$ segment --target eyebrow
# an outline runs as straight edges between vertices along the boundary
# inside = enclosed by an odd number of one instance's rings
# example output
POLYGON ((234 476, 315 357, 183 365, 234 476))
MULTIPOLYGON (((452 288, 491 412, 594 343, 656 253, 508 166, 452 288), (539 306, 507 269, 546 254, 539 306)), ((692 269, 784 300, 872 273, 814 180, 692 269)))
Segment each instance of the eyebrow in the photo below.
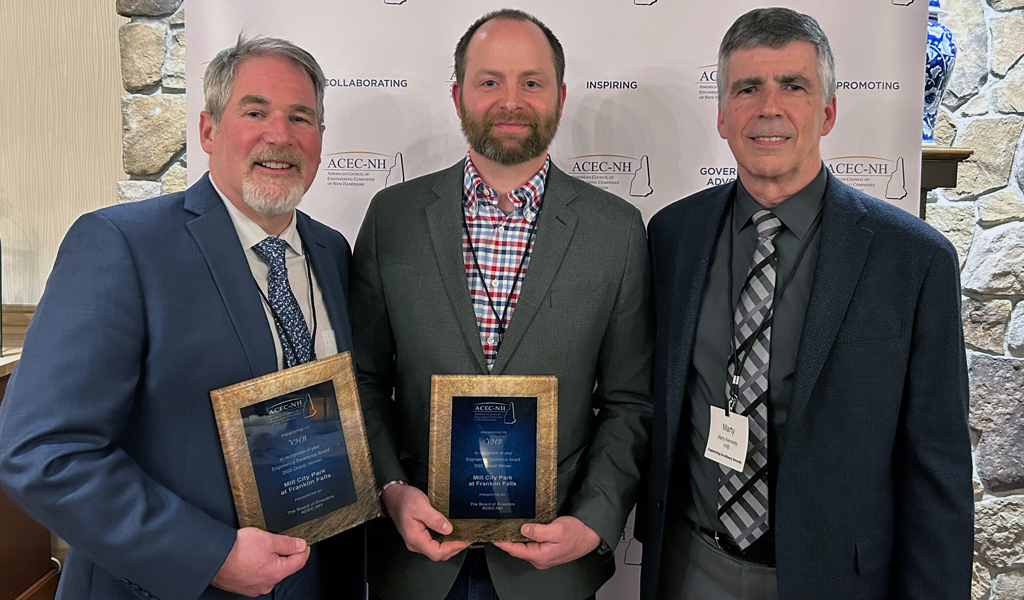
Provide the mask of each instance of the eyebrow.
POLYGON ((306 105, 300 103, 296 103, 291 105, 291 111, 296 112, 302 113, 314 119, 317 117, 316 112, 310 107, 306 105))
MULTIPOLYGON (((800 74, 781 74, 774 77, 775 82, 781 84, 799 84, 805 87, 811 87, 811 80, 800 74)), ((757 86, 764 85, 765 79, 760 76, 752 76, 739 79, 732 84, 730 92, 734 93, 740 90, 753 86, 757 86)))
POLYGON ((758 76, 751 76, 736 80, 731 87, 730 92, 734 93, 738 91, 749 87, 763 85, 765 82, 765 78, 758 76))
MULTIPOLYGON (((505 74, 500 71, 491 69, 482 69, 474 75, 498 78, 503 78, 505 74)), ((541 69, 531 69, 518 74, 519 78, 526 77, 535 77, 544 75, 544 71, 541 69)))
MULTIPOLYGON (((250 104, 265 105, 271 105, 270 101, 261 95, 251 94, 242 97, 239 102, 239 106, 243 107, 250 104)), ((312 118, 316 118, 316 111, 307 105, 300 103, 291 104, 290 110, 294 112, 298 112, 306 115, 312 118)))
POLYGON ((811 81, 806 77, 800 74, 783 74, 775 77, 775 81, 778 83, 787 84, 792 84, 794 83, 799 84, 805 87, 810 87, 811 81))
POLYGON ((239 102, 239 106, 245 106, 243 105, 253 104, 268 105, 271 103, 264 96, 251 94, 242 97, 239 102))

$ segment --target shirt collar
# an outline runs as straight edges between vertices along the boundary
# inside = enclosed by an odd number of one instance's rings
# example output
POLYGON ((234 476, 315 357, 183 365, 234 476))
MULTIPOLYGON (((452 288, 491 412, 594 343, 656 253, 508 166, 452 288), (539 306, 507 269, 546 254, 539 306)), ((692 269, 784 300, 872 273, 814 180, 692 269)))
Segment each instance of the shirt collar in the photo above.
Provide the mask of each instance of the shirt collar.
MULTIPOLYGON (((527 222, 533 223, 538 215, 546 184, 546 179, 551 162, 549 154, 544 163, 537 173, 520 187, 510 192, 509 197, 515 207, 515 211, 522 213, 527 222)), ((478 202, 482 201, 496 207, 498 199, 498 194, 492 187, 483 182, 467 152, 464 171, 464 206, 469 216, 476 217, 479 208, 478 202)))
MULTIPOLYGON (((799 239, 803 239, 819 212, 827 181, 827 173, 823 163, 818 175, 809 184, 770 211, 799 239)), ((738 233, 750 223, 753 215, 764 207, 755 200, 737 179, 735 202, 735 218, 733 222, 734 233, 738 233)))
MULTIPOLYGON (((231 202, 227 198, 214 182, 211 177, 209 181, 223 202, 227 210, 242 245, 244 249, 250 249, 264 239, 270 237, 261 227, 246 216, 231 202)), ((285 241, 290 249, 299 256, 303 255, 301 239, 298 233, 296 225, 295 211, 293 209, 290 223, 281 234, 277 236, 285 241)))

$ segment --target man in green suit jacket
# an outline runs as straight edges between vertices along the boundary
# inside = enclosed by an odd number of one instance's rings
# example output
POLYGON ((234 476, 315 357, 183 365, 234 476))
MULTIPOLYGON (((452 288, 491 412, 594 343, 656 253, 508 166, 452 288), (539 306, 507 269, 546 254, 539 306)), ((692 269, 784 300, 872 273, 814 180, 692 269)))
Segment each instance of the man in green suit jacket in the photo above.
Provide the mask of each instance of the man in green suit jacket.
POLYGON ((646 454, 652 409, 649 396, 652 339, 648 262, 643 221, 637 209, 617 197, 567 175, 552 164, 546 150, 556 130, 565 96, 564 55, 557 39, 542 23, 520 11, 504 10, 484 16, 468 30, 456 48, 457 82, 451 91, 470 149, 467 157, 451 167, 381 191, 372 201, 355 244, 352 287, 355 355, 359 385, 382 502, 391 519, 378 521, 370 533, 370 596, 432 600, 474 598, 582 600, 592 596, 614 571, 613 552, 634 501, 646 454), (550 524, 530 523, 521 528, 530 543, 500 542, 467 549, 467 543, 435 540, 430 532, 451 533, 451 525, 427 499, 431 378, 433 374, 552 375, 558 378, 557 519, 550 524))

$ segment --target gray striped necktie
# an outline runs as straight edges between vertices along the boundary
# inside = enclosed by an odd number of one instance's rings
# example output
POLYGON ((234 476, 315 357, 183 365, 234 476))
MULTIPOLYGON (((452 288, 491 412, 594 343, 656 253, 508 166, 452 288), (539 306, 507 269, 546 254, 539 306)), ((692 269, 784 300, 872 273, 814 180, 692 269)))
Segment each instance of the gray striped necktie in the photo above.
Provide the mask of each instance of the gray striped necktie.
MULTIPOLYGON (((734 313, 736 354, 743 360, 738 379, 738 396, 730 409, 748 417, 749 433, 747 455, 742 473, 722 465, 719 480, 719 518, 740 549, 745 549, 769 529, 768 511, 769 507, 767 479, 767 404, 769 397, 769 361, 771 330, 771 310, 775 291, 777 254, 772 240, 782 228, 781 221, 768 210, 760 210, 751 217, 757 229, 758 238, 749 269, 734 313)), ((727 399, 733 399, 731 384, 735 377, 736 356, 730 356, 727 379, 727 399)))

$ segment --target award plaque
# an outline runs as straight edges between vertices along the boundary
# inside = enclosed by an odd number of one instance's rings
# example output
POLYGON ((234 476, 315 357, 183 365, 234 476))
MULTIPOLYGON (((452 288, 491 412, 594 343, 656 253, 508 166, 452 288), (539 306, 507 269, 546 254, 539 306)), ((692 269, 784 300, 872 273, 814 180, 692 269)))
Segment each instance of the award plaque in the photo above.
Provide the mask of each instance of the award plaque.
POLYGON ((345 352, 210 392, 240 526, 255 527, 271 532, 302 538, 312 544, 381 515, 376 486, 350 355, 345 352))
POLYGON ((528 541, 520 532, 521 525, 529 522, 550 523, 556 515, 557 421, 557 378, 550 376, 433 375, 432 380, 430 422, 430 465, 428 479, 428 495, 432 505, 452 522, 453 532, 444 539, 472 542, 493 541, 528 541))

